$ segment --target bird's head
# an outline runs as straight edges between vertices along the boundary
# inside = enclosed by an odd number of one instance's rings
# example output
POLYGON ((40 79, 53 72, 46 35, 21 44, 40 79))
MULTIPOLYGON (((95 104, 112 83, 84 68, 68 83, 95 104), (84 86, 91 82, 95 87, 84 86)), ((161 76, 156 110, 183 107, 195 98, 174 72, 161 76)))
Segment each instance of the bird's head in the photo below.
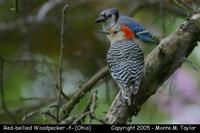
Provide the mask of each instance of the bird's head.
POLYGON ((133 40, 135 37, 134 33, 132 31, 129 27, 125 25, 116 24, 110 28, 106 30, 98 30, 101 32, 107 35, 107 36, 110 41, 111 42, 125 39, 128 40, 133 40))
POLYGON ((95 23, 102 23, 103 25, 103 29, 106 30, 104 29, 109 29, 111 27, 116 24, 119 17, 119 13, 118 9, 114 8, 108 8, 110 9, 106 9, 102 11, 99 13, 99 17, 95 20, 95 23))

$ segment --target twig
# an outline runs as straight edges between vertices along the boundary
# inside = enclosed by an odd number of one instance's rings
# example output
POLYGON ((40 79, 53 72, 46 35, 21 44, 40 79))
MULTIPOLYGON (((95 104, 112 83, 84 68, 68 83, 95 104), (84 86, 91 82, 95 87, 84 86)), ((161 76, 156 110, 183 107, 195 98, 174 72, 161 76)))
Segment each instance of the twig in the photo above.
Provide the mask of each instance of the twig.
MULTIPOLYGON (((64 90, 61 90, 61 94, 66 100, 70 100, 70 98, 62 91, 64 90)), ((57 83, 55 83, 55 86, 58 91, 59 91, 59 87, 57 83)))
POLYGON ((52 114, 48 111, 46 112, 42 112, 42 114, 44 114, 50 117, 58 123, 59 122, 59 118, 58 120, 57 117, 52 114))
POLYGON ((76 116, 71 116, 67 118, 66 119, 61 121, 60 124, 69 124, 73 123, 73 120, 74 122, 76 118, 77 120, 78 115, 74 115, 76 116))
MULTIPOLYGON (((82 112, 82 114, 87 112, 90 111, 90 107, 92 103, 92 95, 90 99, 91 100, 89 100, 84 109, 82 112)), ((84 115, 86 116, 82 118, 82 122, 84 122, 87 115, 84 115)))
POLYGON ((63 65, 63 57, 64 41, 64 37, 65 21, 65 13, 68 7, 67 3, 63 8, 62 13, 61 29, 60 38, 60 51, 59 62, 60 60, 59 67, 59 87, 57 103, 58 104, 57 109, 57 118, 59 121, 59 117, 60 107, 59 107, 61 100, 61 95, 63 90, 62 87, 63 82, 62 84, 63 78, 62 80, 63 65))
POLYGON ((11 11, 16 11, 14 12, 19 13, 19 0, 15 0, 15 3, 13 8, 10 8, 11 11))
MULTIPOLYGON (((93 118, 94 118, 93 116, 95 116, 95 110, 97 106, 97 90, 95 92, 94 91, 92 97, 91 97, 92 102, 90 107, 90 110, 92 113, 88 115, 90 116, 90 119, 92 121, 93 118)), ((90 122, 91 123, 91 122, 90 122)))
POLYGON ((33 111, 29 113, 24 116, 23 115, 22 121, 25 121, 30 118, 38 114, 39 113, 41 112, 38 110, 35 111, 33 111))
POLYGON ((86 117, 88 114, 91 119, 97 119, 95 118, 99 119, 94 115, 94 112, 96 108, 97 92, 96 90, 91 96, 89 102, 87 103, 85 108, 80 115, 76 115, 68 117, 60 122, 62 124, 70 124, 74 123, 72 124, 84 122, 85 117, 86 117))
POLYGON ((5 101, 4 90, 3 79, 4 73, 3 75, 4 71, 4 60, 1 56, 0 58, 0 77, 1 83, 0 87, 1 95, 2 107, 6 113, 10 116, 14 123, 17 123, 17 121, 14 116, 9 110, 6 105, 5 101))
POLYGON ((96 101, 97 103, 97 91, 96 89, 93 93, 91 98, 92 102, 91 107, 90 105, 90 110, 94 113, 97 106, 96 101))
POLYGON ((44 100, 37 105, 35 107, 35 105, 28 108, 26 107, 21 108, 15 111, 15 113, 21 112, 27 110, 27 109, 29 110, 25 112, 29 112, 22 118, 22 121, 27 121, 25 120, 29 119, 38 114, 38 115, 45 114, 44 112, 48 112, 52 107, 53 105, 51 104, 56 104, 55 102, 56 98, 52 98, 54 99, 50 99, 45 102, 44 101, 46 100, 44 100), (49 105, 46 105, 46 103, 49 103, 49 105), (52 103, 53 102, 55 103, 52 103))
POLYGON ((188 17, 193 11, 193 9, 187 5, 187 4, 182 1, 184 0, 171 0, 174 4, 180 8, 188 14, 188 17))
POLYGON ((38 114, 40 115, 44 114, 44 115, 48 116, 54 120, 58 123, 59 121, 56 116, 55 116, 48 111, 44 112, 40 111, 41 110, 37 110, 32 112, 31 112, 26 115, 22 118, 22 121, 25 121, 30 118, 38 114))
POLYGON ((80 122, 84 117, 94 112, 90 111, 87 111, 89 112, 82 113, 76 120, 74 120, 72 124, 76 124, 80 122))
POLYGON ((89 103, 86 107, 86 108, 82 114, 81 112, 81 114, 78 118, 74 120, 72 124, 74 124, 78 123, 82 121, 84 121, 85 117, 88 115, 91 117, 89 118, 94 118, 91 116, 94 116, 95 111, 96 107, 97 95, 97 91, 94 91, 91 97, 89 102, 90 104, 90 105, 88 108, 89 103))
POLYGON ((77 90, 74 94, 72 98, 69 101, 64 107, 66 113, 64 117, 63 116, 62 120, 66 119, 69 115, 74 106, 78 103, 81 98, 90 90, 91 90, 94 85, 101 79, 105 77, 108 73, 108 67, 105 67, 102 69, 97 73, 90 79, 84 84, 79 88, 77 90))
POLYGON ((56 6, 60 4, 65 0, 49 0, 44 4, 43 5, 39 10, 35 18, 37 18, 35 19, 39 22, 43 21, 46 16, 48 13, 50 11, 56 7, 56 6))

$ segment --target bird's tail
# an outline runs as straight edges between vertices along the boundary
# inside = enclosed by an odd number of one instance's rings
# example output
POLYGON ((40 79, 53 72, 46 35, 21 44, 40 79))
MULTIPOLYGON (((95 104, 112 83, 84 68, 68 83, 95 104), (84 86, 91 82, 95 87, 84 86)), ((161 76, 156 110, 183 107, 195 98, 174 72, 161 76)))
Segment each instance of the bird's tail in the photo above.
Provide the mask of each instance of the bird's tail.
POLYGON ((135 103, 135 98, 138 92, 140 84, 141 79, 137 79, 139 80, 136 80, 134 84, 127 88, 123 88, 121 91, 121 96, 124 101, 128 103, 129 107, 130 106, 135 103))
POLYGON ((134 103, 135 99, 133 95, 133 94, 129 88, 125 88, 119 92, 121 92, 121 97, 122 101, 127 102, 130 107, 133 103, 134 103))

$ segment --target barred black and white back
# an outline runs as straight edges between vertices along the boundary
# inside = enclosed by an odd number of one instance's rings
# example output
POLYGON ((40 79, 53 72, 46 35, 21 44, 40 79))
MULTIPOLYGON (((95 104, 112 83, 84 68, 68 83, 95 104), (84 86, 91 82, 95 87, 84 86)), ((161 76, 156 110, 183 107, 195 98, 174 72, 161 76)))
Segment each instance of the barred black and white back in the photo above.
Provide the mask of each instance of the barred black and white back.
POLYGON ((128 102, 128 105, 130 105, 135 102, 134 101, 135 99, 134 98, 138 91, 140 83, 140 80, 143 72, 144 62, 143 52, 142 51, 138 44, 134 43, 132 40, 128 40, 124 39, 125 40, 121 40, 112 42, 107 54, 107 64, 109 68, 111 74, 113 78, 116 82, 120 89, 122 96, 121 94, 122 99, 128 102))

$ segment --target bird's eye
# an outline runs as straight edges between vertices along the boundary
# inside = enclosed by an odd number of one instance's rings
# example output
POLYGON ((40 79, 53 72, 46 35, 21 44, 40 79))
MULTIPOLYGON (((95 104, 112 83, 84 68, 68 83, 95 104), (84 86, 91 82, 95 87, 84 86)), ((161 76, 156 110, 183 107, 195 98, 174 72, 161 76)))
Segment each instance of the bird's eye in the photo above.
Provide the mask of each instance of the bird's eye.
POLYGON ((108 13, 107 17, 111 17, 113 15, 109 14, 108 13))
POLYGON ((115 31, 112 33, 116 34, 119 32, 115 31))

